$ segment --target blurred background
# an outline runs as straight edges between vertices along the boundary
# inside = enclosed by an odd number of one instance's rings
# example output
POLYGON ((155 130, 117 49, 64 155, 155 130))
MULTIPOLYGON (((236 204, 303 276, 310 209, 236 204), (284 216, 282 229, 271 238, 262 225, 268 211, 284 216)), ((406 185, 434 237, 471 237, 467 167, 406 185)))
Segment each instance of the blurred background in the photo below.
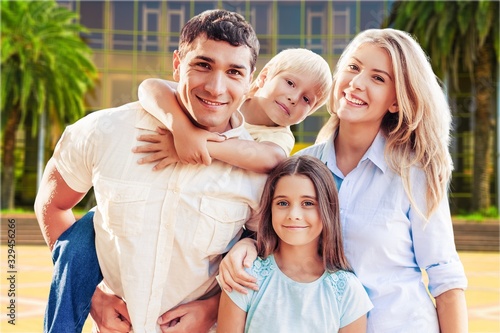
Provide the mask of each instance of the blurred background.
MULTIPOLYGON (((39 293, 35 323, 39 323, 41 317, 39 306, 43 306, 51 270, 50 255, 31 212, 43 168, 64 128, 92 111, 124 104, 137 99, 137 88, 142 80, 152 77, 172 79, 172 53, 177 47, 181 28, 189 18, 207 9, 222 8, 241 13, 255 27, 261 46, 257 71, 274 55, 283 49, 295 47, 309 48, 325 58, 333 71, 338 58, 349 41, 361 30, 388 26, 408 31, 415 36, 429 56, 447 94, 452 108, 454 125, 450 149, 455 167, 450 192, 450 207, 453 214, 456 242, 469 276, 483 292, 472 304, 487 305, 484 311, 471 308, 472 313, 484 313, 490 324, 471 327, 471 332, 500 332, 499 223, 500 131, 498 121, 500 112, 499 63, 499 1, 304 1, 144 1, 140 0, 120 1, 13 1, 1 0, 1 184, 2 242, 7 240, 8 218, 17 220, 16 239, 21 252, 20 266, 24 268, 21 277, 39 293)), ((292 127, 296 140, 295 151, 313 143, 317 133, 329 116, 324 106, 300 124, 292 127)), ((93 193, 89 193, 79 206, 83 212, 94 205, 93 193)), ((36 332, 41 330, 28 326, 18 332, 36 332)), ((13 327, 3 325, 8 318, 2 316, 2 332, 13 327)), ((2 265, 6 262, 5 244, 2 248, 2 265)), ((6 294, 2 291, 2 314, 6 294)))

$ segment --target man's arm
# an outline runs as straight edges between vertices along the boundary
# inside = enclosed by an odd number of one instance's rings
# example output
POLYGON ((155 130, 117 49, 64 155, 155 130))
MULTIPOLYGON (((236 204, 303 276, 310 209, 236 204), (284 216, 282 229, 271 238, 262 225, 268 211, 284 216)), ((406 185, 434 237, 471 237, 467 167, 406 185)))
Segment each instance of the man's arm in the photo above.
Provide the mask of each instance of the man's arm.
POLYGON ((85 196, 85 193, 76 192, 68 186, 56 168, 54 160, 50 159, 46 166, 35 201, 34 207, 35 213, 45 240, 52 252, 52 250, 55 242, 65 230, 67 230, 76 220, 71 209, 85 196))

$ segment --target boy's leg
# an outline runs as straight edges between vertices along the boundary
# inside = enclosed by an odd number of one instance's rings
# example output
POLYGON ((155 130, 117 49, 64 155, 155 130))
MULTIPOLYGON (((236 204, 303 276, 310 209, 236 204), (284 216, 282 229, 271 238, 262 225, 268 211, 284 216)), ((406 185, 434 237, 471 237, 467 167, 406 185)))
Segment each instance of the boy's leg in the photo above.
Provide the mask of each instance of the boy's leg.
POLYGON ((52 254, 54 269, 47 307, 44 320, 44 333, 75 332, 81 332, 86 319, 89 313, 91 300, 97 286, 103 279, 98 262, 95 246, 95 233, 93 225, 93 218, 94 212, 89 212, 65 231, 55 243, 52 254))

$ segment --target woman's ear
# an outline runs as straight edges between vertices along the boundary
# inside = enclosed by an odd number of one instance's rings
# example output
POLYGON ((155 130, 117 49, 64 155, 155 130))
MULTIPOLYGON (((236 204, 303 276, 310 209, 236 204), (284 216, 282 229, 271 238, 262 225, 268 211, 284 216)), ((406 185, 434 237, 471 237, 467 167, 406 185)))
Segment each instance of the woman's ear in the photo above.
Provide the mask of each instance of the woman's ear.
POLYGON ((399 109, 397 102, 395 102, 389 107, 388 111, 391 113, 396 113, 400 110, 399 109))

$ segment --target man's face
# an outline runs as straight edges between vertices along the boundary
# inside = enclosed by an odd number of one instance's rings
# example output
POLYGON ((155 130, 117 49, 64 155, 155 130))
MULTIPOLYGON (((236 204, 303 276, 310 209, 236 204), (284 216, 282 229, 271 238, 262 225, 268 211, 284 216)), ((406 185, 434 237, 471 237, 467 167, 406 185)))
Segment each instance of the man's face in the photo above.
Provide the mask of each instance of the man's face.
POLYGON ((174 79, 179 83, 177 89, 179 98, 183 107, 198 126, 213 132, 223 132, 229 129, 229 120, 234 111, 238 108, 249 89, 254 69, 250 68, 251 52, 247 46, 231 46, 228 42, 209 40, 203 35, 194 40, 190 48, 181 60, 178 51, 174 52, 173 66, 174 70, 174 79))

